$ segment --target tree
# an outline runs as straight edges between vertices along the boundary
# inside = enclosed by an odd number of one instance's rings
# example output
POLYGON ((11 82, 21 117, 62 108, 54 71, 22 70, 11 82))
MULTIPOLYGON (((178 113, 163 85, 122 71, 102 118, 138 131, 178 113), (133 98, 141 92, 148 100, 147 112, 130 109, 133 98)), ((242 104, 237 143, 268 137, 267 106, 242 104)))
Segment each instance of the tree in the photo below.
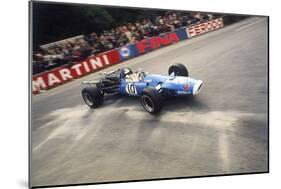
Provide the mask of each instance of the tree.
POLYGON ((135 22, 136 20, 140 20, 144 18, 151 18, 163 13, 164 11, 144 9, 113 7, 94 5, 65 4, 54 3, 39 2, 32 2, 33 18, 33 49, 37 49, 40 45, 56 41, 75 36, 83 34, 88 34, 92 32, 100 33, 100 32, 119 26, 123 25, 129 22, 135 22))

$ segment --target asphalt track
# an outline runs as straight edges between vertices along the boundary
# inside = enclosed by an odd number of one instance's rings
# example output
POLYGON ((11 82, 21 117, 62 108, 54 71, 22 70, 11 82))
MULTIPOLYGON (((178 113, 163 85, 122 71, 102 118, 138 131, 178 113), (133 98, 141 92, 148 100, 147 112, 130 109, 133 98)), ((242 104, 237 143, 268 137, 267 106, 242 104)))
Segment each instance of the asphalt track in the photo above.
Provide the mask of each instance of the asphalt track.
POLYGON ((202 79, 204 83, 201 93, 195 98, 172 99, 165 103, 163 112, 157 116, 153 116, 144 111, 139 102, 138 98, 111 96, 107 97, 103 106, 95 110, 89 109, 82 100, 80 92, 82 87, 80 81, 99 77, 96 73, 32 97, 32 125, 31 129, 32 143, 32 186, 71 184, 144 179, 241 173, 264 172, 268 171, 268 96, 267 37, 267 19, 262 17, 253 17, 216 31, 166 47, 109 68, 100 72, 127 66, 133 69, 143 68, 146 72, 166 74, 169 66, 176 62, 181 62, 187 66, 192 77, 202 79))

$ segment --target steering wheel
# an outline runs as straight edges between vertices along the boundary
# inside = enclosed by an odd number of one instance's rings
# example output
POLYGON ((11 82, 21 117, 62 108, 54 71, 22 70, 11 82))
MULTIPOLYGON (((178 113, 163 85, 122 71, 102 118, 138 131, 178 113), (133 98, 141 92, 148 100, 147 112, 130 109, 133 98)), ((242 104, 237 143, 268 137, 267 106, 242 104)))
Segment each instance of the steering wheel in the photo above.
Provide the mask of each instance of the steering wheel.
POLYGON ((139 72, 138 74, 138 78, 139 80, 143 80, 145 76, 145 72, 139 72))

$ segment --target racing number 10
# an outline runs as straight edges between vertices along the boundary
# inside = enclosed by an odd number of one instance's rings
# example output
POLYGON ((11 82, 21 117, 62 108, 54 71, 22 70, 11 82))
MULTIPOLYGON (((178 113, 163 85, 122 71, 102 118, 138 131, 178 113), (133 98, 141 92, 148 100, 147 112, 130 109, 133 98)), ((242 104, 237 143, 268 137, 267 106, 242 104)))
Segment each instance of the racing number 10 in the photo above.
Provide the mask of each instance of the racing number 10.
POLYGON ((136 86, 132 83, 128 83, 126 86, 126 91, 128 94, 132 94, 136 95, 137 93, 136 86))

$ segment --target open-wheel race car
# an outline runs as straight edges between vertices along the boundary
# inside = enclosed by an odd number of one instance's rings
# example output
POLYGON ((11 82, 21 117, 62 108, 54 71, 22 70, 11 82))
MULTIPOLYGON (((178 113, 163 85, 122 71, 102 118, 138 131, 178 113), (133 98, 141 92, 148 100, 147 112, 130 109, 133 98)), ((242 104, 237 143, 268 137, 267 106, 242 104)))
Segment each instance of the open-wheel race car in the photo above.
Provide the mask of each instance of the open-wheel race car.
POLYGON ((173 64, 168 70, 168 75, 150 74, 144 72, 140 69, 134 72, 129 68, 125 67, 114 71, 102 73, 103 77, 99 80, 87 81, 83 81, 82 84, 87 84, 88 86, 82 89, 82 96, 84 101, 88 106, 92 108, 96 108, 102 104, 104 99, 104 94, 110 94, 117 93, 129 96, 136 96, 140 97, 140 101, 144 109, 148 112, 154 114, 158 113, 162 110, 165 97, 187 96, 192 95, 197 95, 201 88, 202 84, 201 80, 194 79, 190 77, 187 68, 182 64, 173 64))

